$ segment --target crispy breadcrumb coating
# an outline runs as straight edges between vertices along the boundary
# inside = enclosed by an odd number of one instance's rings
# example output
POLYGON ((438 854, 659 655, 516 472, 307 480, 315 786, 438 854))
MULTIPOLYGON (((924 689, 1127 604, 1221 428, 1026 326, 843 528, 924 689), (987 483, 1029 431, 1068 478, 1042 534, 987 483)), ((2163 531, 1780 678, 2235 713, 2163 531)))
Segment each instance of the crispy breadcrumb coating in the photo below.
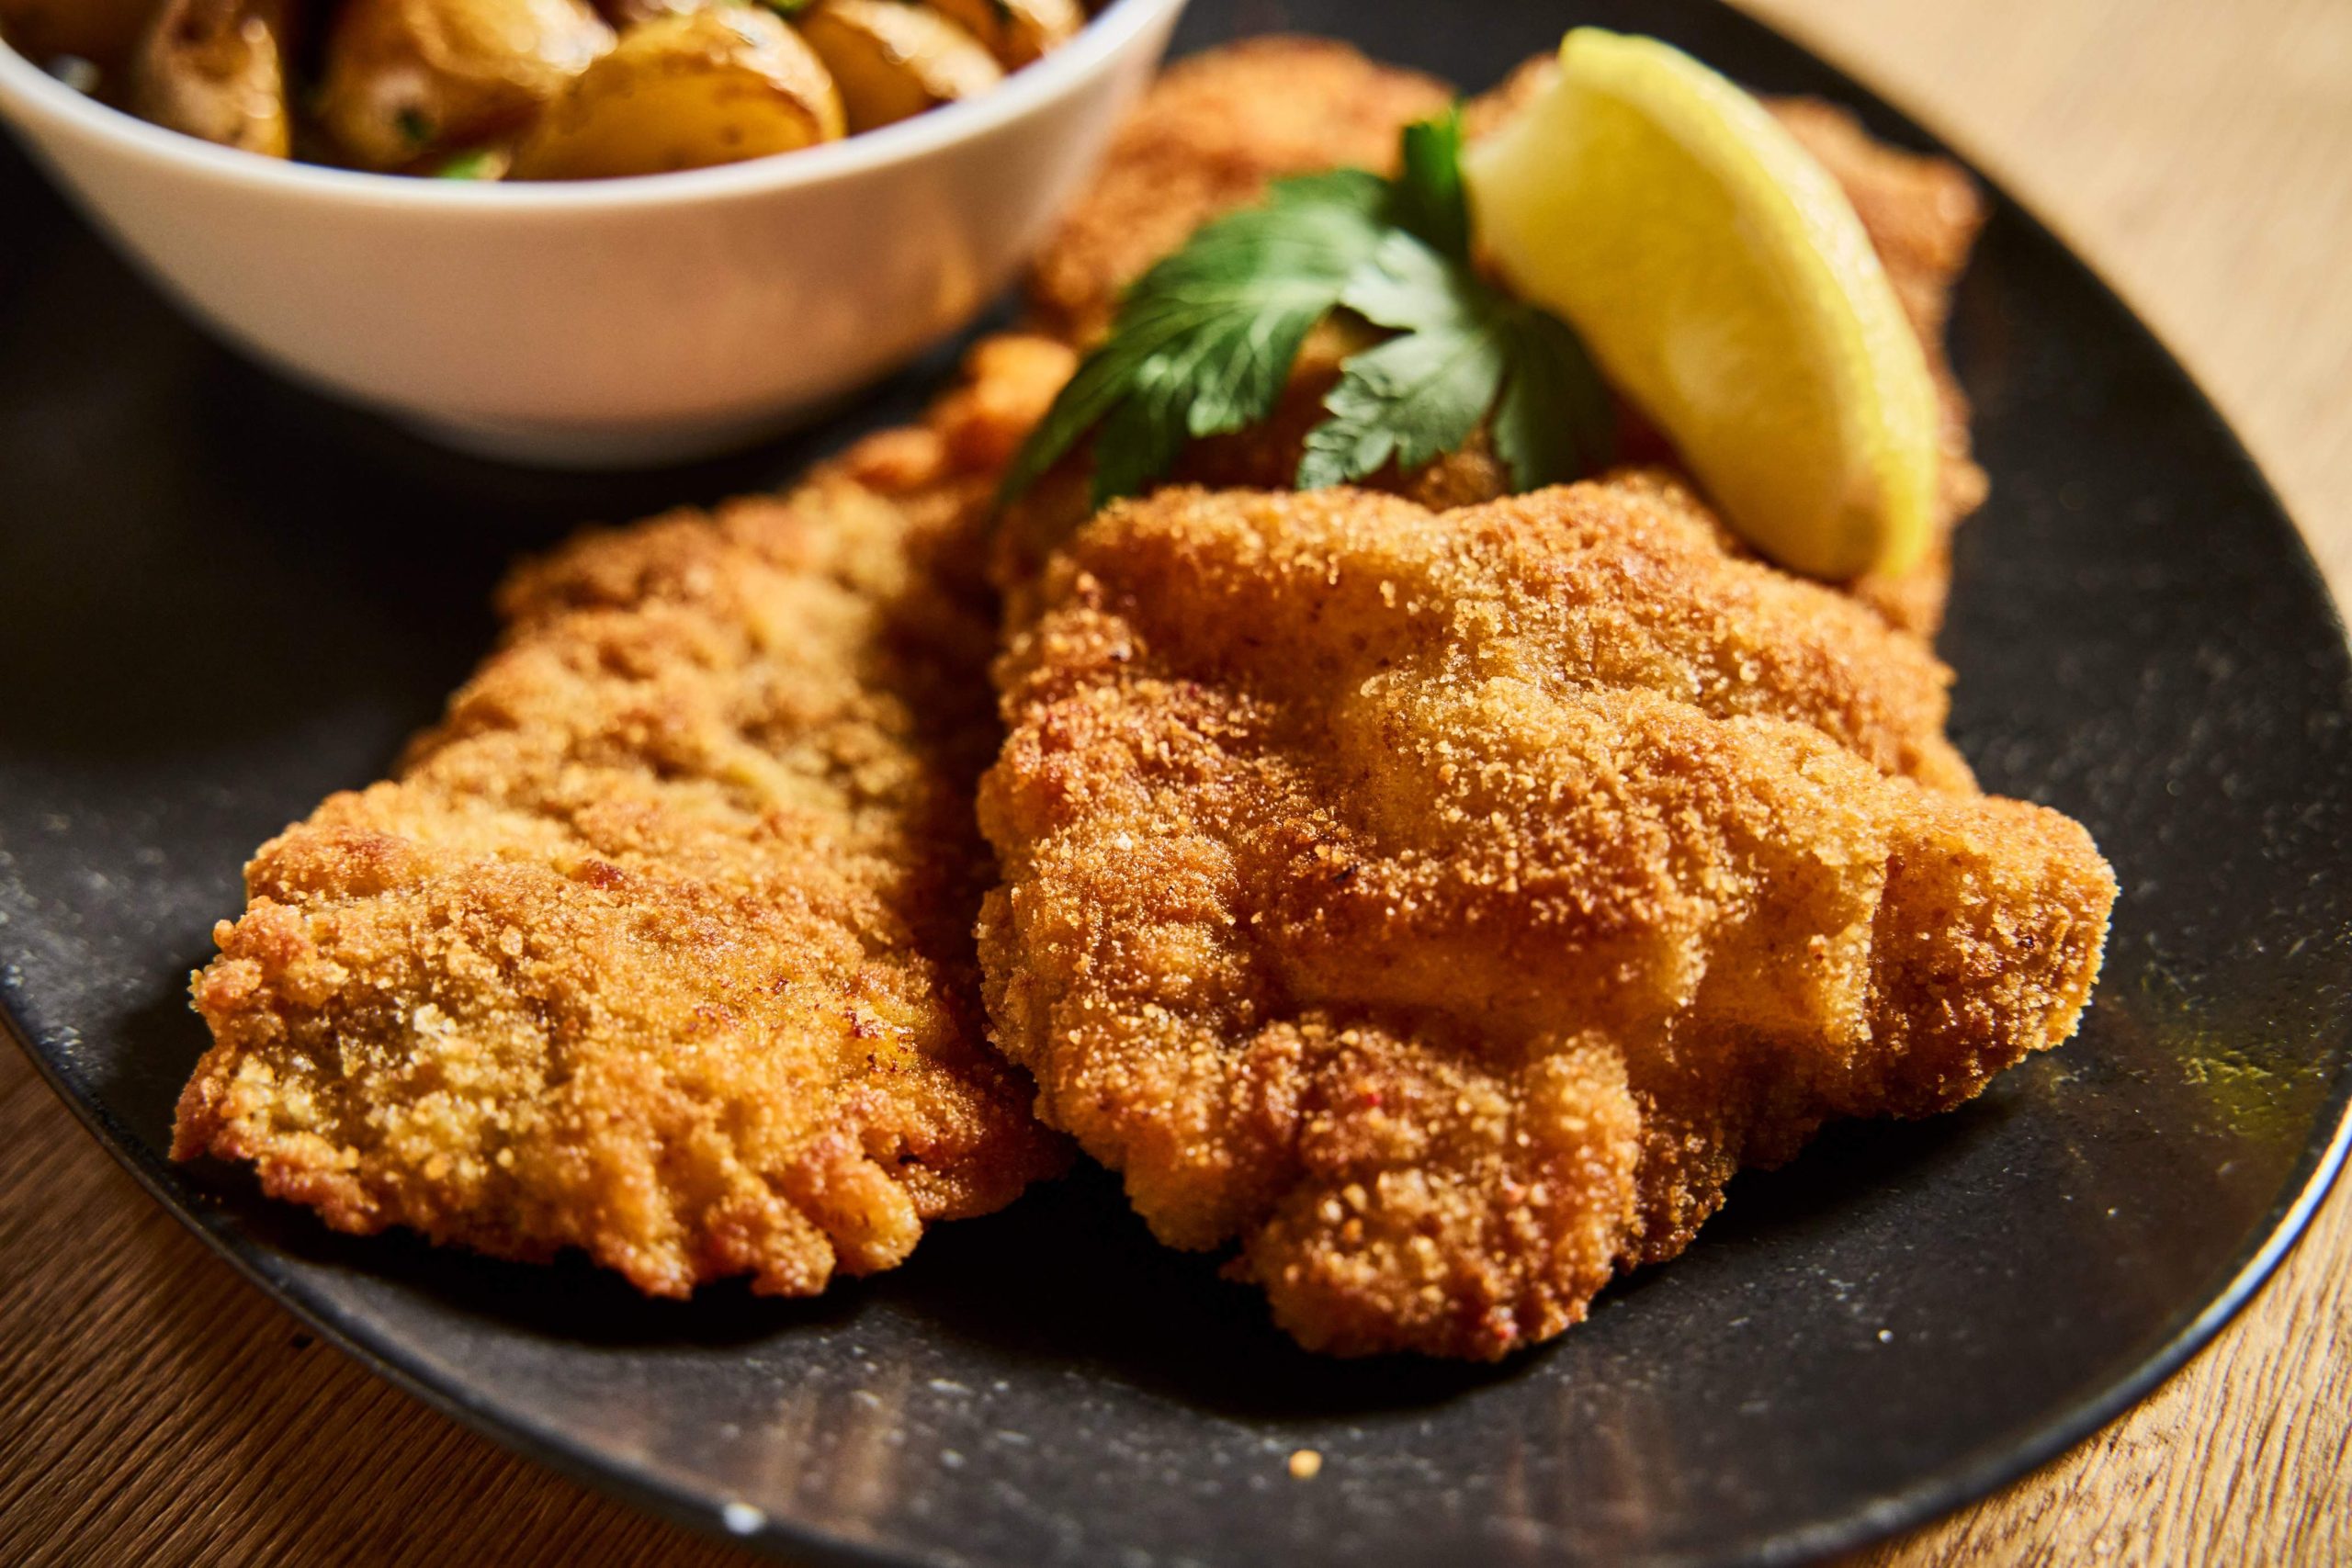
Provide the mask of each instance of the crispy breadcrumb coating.
POLYGON ((1241 1244, 1233 1271, 1266 1289, 1278 1322, 1312 1349, 1494 1358, 1563 1331, 1617 1269, 1679 1252, 1742 1164, 1786 1160, 1828 1116, 1928 1113, 1969 1099, 1996 1072, 2071 1033, 2096 976, 2114 881, 2085 831, 2053 811, 1980 795, 1941 735, 1946 673, 1921 645, 1845 596, 1727 554, 1714 522, 1672 481, 1635 475, 1443 513, 1374 492, 1164 492, 1095 518, 1055 558, 998 668, 1010 742, 981 786, 981 817, 1004 874, 982 917, 989 1005, 1005 1051, 1037 1076, 1041 1113, 1115 1168, 1157 1235, 1181 1247, 1241 1244))
POLYGON ((1068 214, 1033 269, 1029 295, 1041 329, 1074 342, 1088 342, 1107 328, 1125 288, 1214 217, 1257 201, 1273 179, 1342 166, 1391 170, 1403 126, 1443 111, 1454 96, 1446 84, 1418 73, 1374 64, 1348 44, 1317 38, 1271 36, 1242 40, 1171 63, 1114 135, 1098 176, 1068 214))
POLYGON ((977 385, 948 399, 929 426, 879 435, 788 494, 588 536, 515 572, 500 595, 506 638, 388 782, 338 795, 261 851, 247 870, 248 910, 216 932, 221 954, 195 979, 195 1002, 216 1037, 180 1102, 174 1154, 251 1161, 271 1194, 312 1205, 337 1229, 368 1234, 395 1224, 503 1258, 541 1258, 574 1246, 652 1294, 684 1295, 704 1280, 750 1273, 758 1291, 797 1295, 902 1261, 928 1222, 993 1211, 1059 1165, 1063 1147, 1030 1116, 1031 1085, 986 1047, 970 931, 989 868, 971 820, 971 788, 998 744, 985 675, 995 627, 978 570, 981 523, 998 467, 1070 368, 1066 349, 1019 341, 982 351, 977 385))
MULTIPOLYGON (((1274 178, 1343 165, 1391 171, 1402 126, 1443 110, 1452 92, 1431 77, 1375 63, 1348 46, 1325 39, 1270 37, 1208 52, 1173 65, 1120 131, 1096 180, 1069 214, 1036 266, 1031 290, 1042 328, 1080 344, 1105 331, 1125 288, 1207 220, 1258 200, 1274 178)), ((1928 637, 1939 627, 1949 588, 1951 532, 1984 501, 1984 477, 1969 457, 1968 410, 1941 347, 1950 296, 1985 215, 1971 179, 1950 161, 1904 152, 1873 141, 1842 108, 1793 98, 1768 105, 1847 191, 1922 340, 1941 397, 1943 452, 1937 536, 1925 559, 1905 573, 1860 578, 1849 590, 1895 625, 1928 637)), ((1273 419, 1263 429, 1204 443, 1186 457, 1179 479, 1209 486, 1284 488, 1346 356, 1363 344, 1329 328, 1311 337, 1273 419)), ((1376 476, 1373 484, 1442 508, 1495 499, 1510 492, 1510 474, 1483 439, 1418 471, 1376 476)), ((1043 564, 1037 539, 1058 537, 1083 505, 1084 487, 1067 476, 1017 513, 1004 576, 1017 582, 1043 564)), ((1544 87, 1556 66, 1550 56, 1532 61, 1466 109, 1472 135, 1491 134, 1544 87)), ((1671 447, 1633 418, 1625 444, 1634 460, 1671 462, 1671 447)))

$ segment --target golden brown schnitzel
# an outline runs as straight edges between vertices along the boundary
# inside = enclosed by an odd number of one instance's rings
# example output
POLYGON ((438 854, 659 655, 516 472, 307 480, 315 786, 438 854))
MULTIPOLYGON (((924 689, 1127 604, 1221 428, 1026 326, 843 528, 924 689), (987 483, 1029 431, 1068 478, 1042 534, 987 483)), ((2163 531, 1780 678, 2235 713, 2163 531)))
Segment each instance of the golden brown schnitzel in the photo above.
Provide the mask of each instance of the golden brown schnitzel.
POLYGON ((337 1229, 369 1233, 397 1224, 495 1255, 535 1259, 575 1245, 650 1293, 684 1295, 700 1280, 749 1273, 759 1291, 797 1295, 902 1261, 929 1221, 988 1213, 1060 1164, 1064 1148, 1030 1116, 1031 1085, 986 1047, 970 930, 989 868, 971 820, 972 783, 998 744, 984 673, 996 630, 977 568, 981 521, 1004 457, 1069 370, 1066 353, 1015 344, 978 356, 978 387, 950 398, 929 426, 877 436, 786 495, 587 536, 515 573, 500 595, 506 638, 389 782, 337 796, 260 852, 246 873, 250 904, 194 988, 216 1040, 181 1100, 174 1153, 252 1161, 270 1193, 312 1205, 337 1229))
POLYGON ((1164 492, 1109 509, 1057 554, 998 670, 1011 740, 981 788, 982 821, 1004 869, 981 926, 989 1008, 1005 1052, 1037 1076, 1040 1114, 1116 1169, 1156 1234, 1181 1247, 1241 1242, 1235 1271, 1267 1290, 1278 1322, 1313 1349, 1493 1358, 1562 1331, 1617 1269, 1679 1252, 1742 1164, 1785 1160, 1829 1116, 1930 1113, 1969 1098, 1996 1072, 2071 1033, 2096 976, 2114 881, 2085 831, 2056 812, 1981 795, 1942 736, 1946 673, 1921 644, 1845 595, 1727 554, 1716 524, 1673 481, 1634 475, 1443 513, 1375 492, 1164 492))
MULTIPOLYGON (((1124 1175, 1136 1208, 1173 1246, 1239 1248, 1231 1270, 1266 1289, 1278 1321, 1313 1349, 1492 1358, 1561 1332, 1617 1270, 1679 1253, 1743 1164, 1785 1160, 1830 1116, 1929 1113, 1970 1098, 1997 1071, 2071 1033, 2097 975, 2114 881, 2085 831, 2055 812, 1983 796, 1943 735, 1948 673, 1918 637, 1941 617, 1948 552, 1903 577, 1822 586, 1758 563, 1677 480, 1645 472, 1507 500, 1508 474, 1483 443, 1365 490, 1288 494, 1301 443, 1352 343, 1333 327, 1312 338, 1272 423, 1192 450, 1175 486, 1085 522, 1083 459, 1064 466, 1008 515, 998 564, 1012 614, 998 677, 1010 739, 980 796, 1004 875, 981 924, 989 1002, 1001 1045, 1038 1077, 1040 1114, 1124 1175)), ((1446 88, 1320 41, 1270 39, 1178 65, 1130 126, 1038 271, 1041 319, 1081 344, 1106 327, 1120 289, 1204 220, 1258 197, 1271 178, 1343 163, 1386 168, 1400 124, 1443 107, 1446 88)), ((1836 109, 1785 102, 1775 112, 1845 186, 1921 335, 1944 395, 1944 533, 1984 491, 1939 340, 1949 296, 1983 211, 1958 169, 1877 146, 1836 109)), ((1542 79, 1540 62, 1472 108, 1473 128, 1491 129, 1542 79)), ((1671 449, 1636 428, 1634 449, 1668 462, 1671 449)))

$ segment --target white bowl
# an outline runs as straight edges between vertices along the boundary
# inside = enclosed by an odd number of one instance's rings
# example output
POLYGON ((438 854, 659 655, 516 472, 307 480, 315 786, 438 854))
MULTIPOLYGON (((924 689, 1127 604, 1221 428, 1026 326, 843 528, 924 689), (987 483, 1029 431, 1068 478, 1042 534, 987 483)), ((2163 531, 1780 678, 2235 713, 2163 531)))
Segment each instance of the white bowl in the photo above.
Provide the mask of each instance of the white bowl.
POLYGON ((151 126, 82 96, 0 44, 0 110, 79 203, 163 288, 228 339, 300 380, 376 408, 451 444, 515 460, 574 467, 626 466, 700 456, 754 440, 881 376, 973 318, 1011 279, 1096 162, 1114 123, 1154 70, 1185 0, 1115 0, 1075 39, 982 97, 834 144, 714 169, 590 183, 489 185, 345 172, 242 153, 151 126))

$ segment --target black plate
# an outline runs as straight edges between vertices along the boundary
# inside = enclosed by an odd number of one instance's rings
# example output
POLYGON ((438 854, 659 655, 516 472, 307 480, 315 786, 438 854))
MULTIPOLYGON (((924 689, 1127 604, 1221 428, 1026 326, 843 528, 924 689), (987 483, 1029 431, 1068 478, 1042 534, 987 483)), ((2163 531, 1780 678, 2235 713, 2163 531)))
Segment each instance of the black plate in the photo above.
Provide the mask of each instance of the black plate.
MULTIPOLYGON (((1953 327, 1995 499, 1963 534, 1948 655, 1962 671, 1954 731, 1991 788, 2053 804, 2090 824, 2124 884, 2104 980, 2081 1038, 1938 1122, 1838 1129, 1780 1174, 1749 1177, 1688 1256, 1608 1292, 1588 1325, 1498 1370, 1316 1360, 1292 1349, 1207 1262, 1155 1248, 1099 1173, 928 1239, 908 1269, 796 1305, 719 1288, 689 1305, 650 1303, 582 1264, 538 1270, 334 1235, 223 1168, 174 1168, 162 1158, 173 1099, 204 1041, 183 994, 250 848, 332 789, 374 777, 484 648, 486 592, 503 562, 577 523, 765 483, 922 399, 936 363, 828 431, 729 464, 621 479, 534 477, 448 457, 273 381, 209 344, 124 271, 19 161, 0 153, 0 1001, 61 1094, 153 1193, 298 1315, 432 1404, 542 1459, 704 1529, 744 1534, 799 1562, 1166 1564, 1784 1561, 1861 1541, 1979 1494, 2078 1439, 2151 1387, 2215 1331, 2278 1259, 2337 1164, 2352 1068, 2352 852, 2346 655, 2336 618, 2290 522, 2206 400, 2120 303, 2027 214, 1999 199, 1953 327), (1283 1461, 1300 1447, 1326 1456, 1318 1480, 1292 1481, 1283 1461)), ((1754 84, 1855 102, 1883 135, 1927 146, 1919 131, 1802 51, 1713 4, 1199 3, 1186 45, 1283 24, 1331 32, 1480 85, 1581 19, 1662 33, 1754 84)))

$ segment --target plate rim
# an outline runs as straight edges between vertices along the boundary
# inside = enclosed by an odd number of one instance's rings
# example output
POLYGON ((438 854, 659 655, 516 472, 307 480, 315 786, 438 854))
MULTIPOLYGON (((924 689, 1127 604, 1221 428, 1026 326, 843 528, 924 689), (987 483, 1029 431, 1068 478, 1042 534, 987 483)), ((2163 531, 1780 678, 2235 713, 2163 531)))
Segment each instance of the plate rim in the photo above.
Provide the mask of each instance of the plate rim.
MULTIPOLYGON (((397 1351, 373 1343, 349 1315, 276 1266, 284 1255, 257 1237, 213 1221, 213 1207, 42 1049, 12 1000, 13 987, 0 986, 0 1032, 5 1032, 87 1134, 161 1206, 274 1304, 365 1369, 446 1417, 590 1490, 622 1501, 706 1537, 812 1568, 929 1568, 953 1560, 865 1543, 808 1523, 763 1516, 752 1529, 739 1529, 705 1496, 640 1463, 607 1459, 488 1399, 473 1399, 397 1351)), ((1704 1555, 1665 1561, 1780 1565, 1811 1562, 1892 1538, 2001 1489, 2065 1453, 2137 1404, 2213 1343, 2300 1245, 2352 1155, 2352 1045, 2346 1048, 2290 1179, 2232 1258, 2220 1287, 2125 1374, 2046 1416, 2027 1437, 1960 1458, 1838 1518, 1767 1536, 1737 1558, 1704 1555)), ((1986 196, 1991 217, 2021 225, 2029 239, 2060 258, 2137 333, 2293 538, 2285 567, 2318 599, 2335 643, 2352 655, 2343 611, 2318 566, 2303 526, 2203 383, 2129 298, 2035 208, 1983 169, 1957 139, 1882 94, 1813 40, 1723 0, 1701 0, 1702 6, 1801 54, 1834 80, 1841 105, 1894 126, 1962 167, 1986 196)), ((2352 715, 2352 673, 2339 699, 2352 715)))

